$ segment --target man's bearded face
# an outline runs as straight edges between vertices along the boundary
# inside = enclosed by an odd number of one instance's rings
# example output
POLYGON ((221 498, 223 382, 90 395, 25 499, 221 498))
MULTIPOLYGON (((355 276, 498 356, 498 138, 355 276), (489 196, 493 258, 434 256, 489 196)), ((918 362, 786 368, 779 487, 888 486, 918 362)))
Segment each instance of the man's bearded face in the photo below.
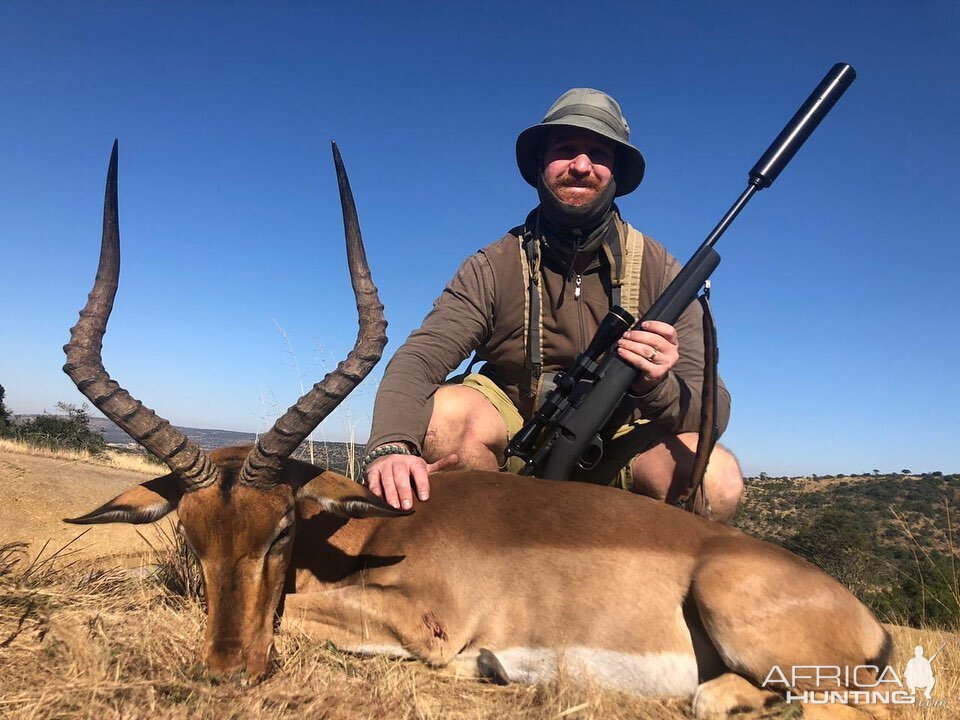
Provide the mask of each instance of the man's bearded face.
POLYGON ((546 136, 543 154, 543 179, 545 184, 561 202, 575 206, 585 205, 593 201, 612 179, 616 150, 613 142, 589 131, 575 128, 556 128, 546 136))

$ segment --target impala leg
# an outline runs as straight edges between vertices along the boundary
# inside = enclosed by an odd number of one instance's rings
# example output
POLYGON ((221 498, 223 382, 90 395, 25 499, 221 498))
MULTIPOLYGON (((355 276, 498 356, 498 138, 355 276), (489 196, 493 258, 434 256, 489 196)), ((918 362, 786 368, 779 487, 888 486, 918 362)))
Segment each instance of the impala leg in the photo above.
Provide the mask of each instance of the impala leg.
POLYGON ((364 654, 378 654, 396 657, 414 657, 434 667, 445 667, 456 659, 458 663, 453 673, 481 678, 477 665, 478 652, 462 653, 465 642, 462 631, 457 633, 444 619, 428 609, 413 605, 404 594, 396 590, 376 587, 349 586, 315 593, 299 593, 286 596, 283 623, 299 623, 310 635, 333 642, 343 650, 364 654))
POLYGON ((762 690, 741 676, 731 673, 727 673, 698 686, 693 699, 692 708, 694 716, 697 720, 723 720, 737 713, 754 712, 782 701, 781 697, 775 692, 762 690))
MULTIPOLYGON (((761 689, 739 675, 728 673, 698 686, 693 701, 692 708, 695 720, 724 720, 748 712, 752 713, 783 703, 783 699, 778 693, 761 689)), ((806 720, 866 720, 889 717, 884 708, 878 708, 878 713, 844 705, 831 704, 825 705, 804 704, 802 717, 806 720)))
POLYGON ((485 680, 497 685, 508 685, 511 680, 496 655, 487 649, 483 648, 478 651, 465 651, 457 655, 445 666, 439 669, 442 673, 452 675, 457 678, 464 678, 485 680))
MULTIPOLYGON (((765 545, 745 537, 718 538, 704 548, 694 574, 690 592, 707 633, 726 666, 758 688, 767 681, 766 689, 782 693, 807 691, 828 692, 860 689, 848 686, 846 673, 859 666, 885 667, 891 651, 889 636, 866 608, 834 580, 806 562, 775 547, 765 545), (814 674, 802 668, 826 668, 814 674)), ((860 708, 871 715, 883 716, 884 707, 864 704, 860 708)), ((717 685, 717 694, 732 685, 717 685)), ((873 679, 863 676, 860 681, 869 682, 873 679)), ((834 714, 841 718, 842 709, 834 714)))
POLYGON ((874 719, 879 720, 889 718, 893 716, 887 707, 878 705, 853 707, 845 705, 830 704, 826 705, 808 705, 804 705, 803 716, 804 720, 869 720, 874 719))
POLYGON ((482 648, 477 659, 477 668, 481 677, 497 685, 506 685, 512 681, 498 658, 489 650, 482 648))
POLYGON ((401 657, 410 657, 409 653, 391 634, 383 622, 374 598, 358 596, 354 588, 344 588, 319 593, 289 594, 285 596, 281 628, 288 630, 294 628, 301 629, 318 640, 328 640, 342 650, 364 654, 388 654, 401 657))

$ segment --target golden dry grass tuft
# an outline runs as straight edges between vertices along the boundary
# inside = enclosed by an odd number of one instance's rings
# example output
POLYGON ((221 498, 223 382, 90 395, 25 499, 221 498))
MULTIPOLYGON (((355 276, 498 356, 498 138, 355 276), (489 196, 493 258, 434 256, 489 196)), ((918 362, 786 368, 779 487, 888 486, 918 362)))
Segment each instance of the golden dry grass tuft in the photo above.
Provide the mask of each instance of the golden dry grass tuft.
MULTIPOLYGON (((541 719, 648 718, 652 720, 676 720, 689 717, 690 702, 683 699, 641 699, 562 679, 547 685, 498 687, 443 675, 414 662, 354 657, 295 630, 278 633, 276 669, 266 681, 254 687, 209 683, 198 663, 205 614, 192 581, 170 582, 170 564, 180 566, 172 575, 190 577, 196 569, 169 532, 167 547, 163 539, 153 542, 161 557, 145 557, 141 568, 102 570, 87 561, 71 561, 68 550, 31 557, 21 543, 0 545, 0 718, 96 718, 106 720, 149 716, 153 718, 396 718, 413 720, 498 718, 541 719)), ((937 661, 937 697, 951 699, 952 707, 908 711, 910 717, 934 720, 953 718, 960 696, 960 664, 955 635, 893 627, 899 649, 895 665, 902 667, 916 643, 932 649, 948 643, 937 661)), ((753 718, 798 718, 797 708, 779 708, 753 718)))
POLYGON ((277 668, 266 681, 252 688, 207 682, 197 662, 205 614, 194 593, 177 594, 164 579, 155 560, 139 569, 93 570, 85 563, 71 563, 55 553, 31 559, 21 543, 0 546, 0 717, 45 719, 95 717, 101 720, 148 716, 155 718, 506 718, 647 718, 665 720, 686 717, 690 702, 643 700, 563 680, 541 687, 498 687, 446 676, 413 662, 353 657, 296 631, 277 635, 277 668))
MULTIPOLYGON (((0 541, 0 718, 125 720, 131 718, 360 718, 441 719, 518 718, 522 720, 626 718, 673 720, 689 717, 689 699, 645 700, 576 683, 566 678, 541 687, 511 686, 504 688, 444 676, 417 663, 352 657, 292 629, 277 635, 277 667, 265 683, 249 688, 208 682, 198 666, 204 619, 196 562, 166 523, 157 523, 159 535, 152 528, 141 532, 153 551, 133 563, 85 556, 78 549, 91 541, 92 534, 114 526, 96 527, 79 542, 70 542, 71 534, 37 551, 47 534, 34 534, 35 546, 0 541)), ((27 461, 12 454, 0 455, 0 488, 13 512, 1 525, 8 534, 18 513, 39 526, 37 533, 51 533, 63 515, 85 510, 141 478, 127 478, 124 473, 95 467, 88 480, 80 471, 88 458, 27 461), (49 496, 91 484, 99 497, 58 498, 50 518, 40 522, 20 491, 27 485, 43 487, 49 496)), ((893 664, 899 671, 912 655, 915 644, 923 645, 928 656, 946 642, 934 665, 938 683, 933 696, 949 705, 908 711, 903 717, 946 720, 960 716, 960 645, 955 633, 892 627, 898 650, 893 664)), ((100 541, 109 553, 134 549, 128 540, 100 541)), ((797 718, 800 710, 794 706, 753 717, 797 718)), ((157 475, 156 466, 145 471, 157 475)))
POLYGON ((156 475, 166 473, 166 468, 161 463, 147 455, 135 452, 110 449, 99 455, 94 455, 87 452, 61 449, 54 450, 6 438, 0 438, 0 450, 16 454, 48 458, 60 460, 67 462, 81 462, 87 464, 97 465, 144 474, 156 475))

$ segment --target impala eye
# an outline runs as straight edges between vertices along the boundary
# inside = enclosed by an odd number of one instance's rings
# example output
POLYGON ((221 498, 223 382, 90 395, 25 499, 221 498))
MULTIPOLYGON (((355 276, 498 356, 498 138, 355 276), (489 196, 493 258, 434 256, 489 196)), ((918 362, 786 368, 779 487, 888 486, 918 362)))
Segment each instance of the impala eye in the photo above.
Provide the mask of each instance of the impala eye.
POLYGON ((279 548, 288 541, 289 541, 292 536, 293 525, 291 524, 286 527, 277 535, 272 544, 271 550, 279 548))

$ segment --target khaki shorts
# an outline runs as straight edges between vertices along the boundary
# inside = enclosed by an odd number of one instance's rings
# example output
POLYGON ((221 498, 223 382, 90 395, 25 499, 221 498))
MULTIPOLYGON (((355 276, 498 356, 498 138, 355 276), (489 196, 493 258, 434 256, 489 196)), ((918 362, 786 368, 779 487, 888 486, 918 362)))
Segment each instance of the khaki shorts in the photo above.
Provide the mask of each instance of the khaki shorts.
MULTIPOLYGON (((630 466, 634 457, 644 452, 661 440, 668 433, 660 426, 643 418, 622 424, 612 433, 602 433, 604 451, 603 456, 597 466, 590 470, 585 470, 575 467, 571 473, 570 480, 614 486, 629 490, 634 486, 630 466)), ((454 381, 477 390, 492 403, 504 421, 510 439, 523 427, 523 420, 519 412, 502 389, 486 376, 478 373, 472 373, 454 381)), ((502 470, 518 473, 523 465, 521 459, 509 458, 502 470)))

